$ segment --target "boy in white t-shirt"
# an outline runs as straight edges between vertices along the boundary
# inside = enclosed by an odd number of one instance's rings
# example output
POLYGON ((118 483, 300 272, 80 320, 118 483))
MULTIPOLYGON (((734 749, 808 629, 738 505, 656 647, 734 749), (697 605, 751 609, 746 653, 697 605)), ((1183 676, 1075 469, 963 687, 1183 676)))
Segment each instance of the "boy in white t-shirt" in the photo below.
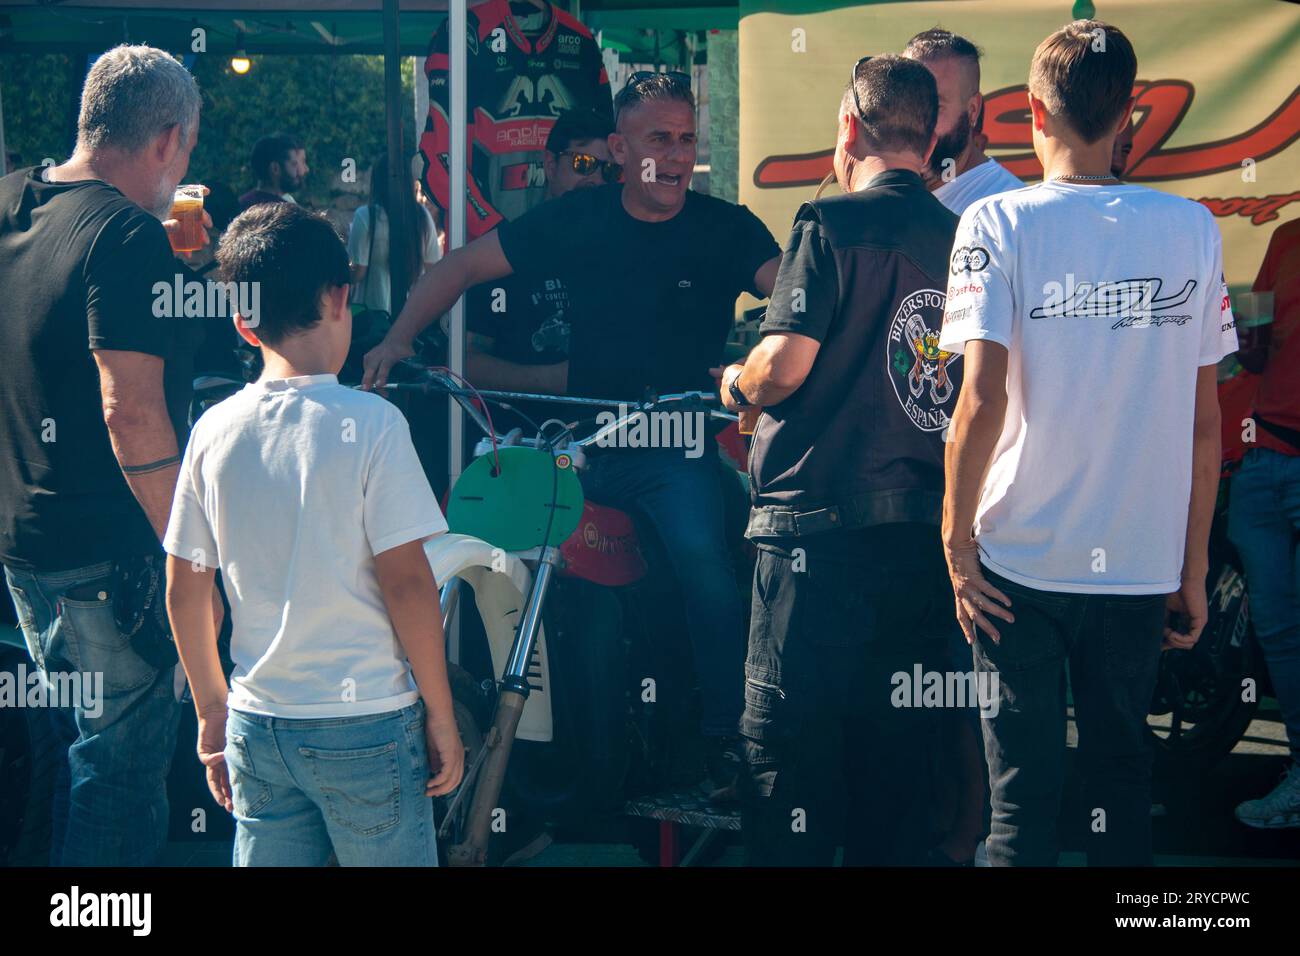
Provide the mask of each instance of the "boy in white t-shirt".
POLYGON ((1054 865, 1065 748, 1065 671, 1068 664, 1090 811, 1089 863, 1098 865, 1150 865, 1150 752, 1145 721, 1162 647, 1192 647, 1206 622, 1207 547, 1221 457, 1215 364, 1237 344, 1222 274, 1221 240, 1210 212, 1197 203, 1116 181, 1109 171, 1113 139, 1129 120, 1137 58, 1120 30, 1097 21, 1077 21, 1048 37, 1036 50, 1028 82, 1034 145, 1046 173, 1042 184, 978 201, 962 215, 955 243, 940 349, 964 353, 964 384, 949 432, 943 533, 960 623, 973 647, 976 669, 999 680, 1001 707, 983 724, 994 813, 986 854, 993 865, 1054 865))
POLYGON ((256 205, 231 223, 216 254, 225 280, 246 291, 238 301, 258 303, 256 314, 236 319, 240 334, 263 353, 263 377, 209 411, 196 423, 184 455, 164 545, 168 558, 167 606, 182 663, 191 684, 199 722, 199 751, 213 795, 237 820, 235 865, 324 865, 333 850, 342 865, 437 865, 431 798, 457 787, 465 761, 447 680, 438 595, 422 541, 448 528, 416 457, 403 416, 380 396, 344 388, 335 379, 350 343, 348 254, 326 220, 290 203, 256 205), (209 599, 218 566, 231 602, 233 675, 228 689, 219 661, 209 599))

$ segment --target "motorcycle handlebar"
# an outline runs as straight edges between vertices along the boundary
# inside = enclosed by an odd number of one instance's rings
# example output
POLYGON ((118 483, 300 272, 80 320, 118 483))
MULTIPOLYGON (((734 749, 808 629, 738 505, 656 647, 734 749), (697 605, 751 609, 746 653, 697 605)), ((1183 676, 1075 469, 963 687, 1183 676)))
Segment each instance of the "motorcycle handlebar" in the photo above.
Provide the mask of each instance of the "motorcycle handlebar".
POLYGON ((738 421, 737 415, 720 408, 717 396, 710 393, 692 391, 664 394, 648 400, 634 401, 565 396, 549 394, 460 387, 447 373, 405 361, 401 366, 420 375, 417 381, 389 382, 385 390, 447 394, 458 402, 483 433, 501 444, 507 437, 496 433, 472 399, 481 398, 510 403, 522 401, 606 409, 615 408, 628 410, 614 421, 602 426, 590 436, 571 443, 579 447, 587 447, 597 443, 601 438, 624 427, 638 414, 659 409, 664 405, 677 404, 685 411, 696 411, 707 414, 711 419, 732 422, 738 421))

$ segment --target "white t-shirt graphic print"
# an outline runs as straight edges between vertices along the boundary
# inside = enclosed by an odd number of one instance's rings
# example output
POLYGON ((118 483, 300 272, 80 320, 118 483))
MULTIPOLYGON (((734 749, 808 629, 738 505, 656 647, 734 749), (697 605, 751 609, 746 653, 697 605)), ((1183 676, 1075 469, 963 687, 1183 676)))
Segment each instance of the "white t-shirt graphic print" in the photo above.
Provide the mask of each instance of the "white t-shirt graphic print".
POLYGON ((1196 372, 1236 349, 1238 343, 1223 277, 1221 238, 1209 210, 1197 203, 1134 185, 1090 186, 1052 181, 979 201, 962 214, 952 256, 941 349, 962 353, 968 340, 988 339, 1009 348, 1006 418, 979 498, 976 531, 985 565, 1007 578, 1041 590, 1084 593, 1157 594, 1179 589, 1191 482, 1196 372))

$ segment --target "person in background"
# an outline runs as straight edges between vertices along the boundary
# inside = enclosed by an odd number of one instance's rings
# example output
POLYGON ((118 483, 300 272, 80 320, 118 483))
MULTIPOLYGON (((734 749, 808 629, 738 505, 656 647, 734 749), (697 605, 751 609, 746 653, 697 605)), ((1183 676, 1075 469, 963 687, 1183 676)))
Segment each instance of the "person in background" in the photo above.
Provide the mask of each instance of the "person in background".
POLYGON ((977 122, 982 122, 983 98, 980 92, 980 51, 970 40, 935 27, 919 34, 909 41, 902 55, 923 63, 934 75, 939 89, 940 105, 937 145, 929 160, 927 182, 936 197, 958 216, 977 199, 1022 187, 1023 183, 995 160, 986 156, 973 134, 977 122))
MULTIPOLYGON (((52 865, 152 865, 167 838, 169 814, 166 786, 180 713, 174 690, 175 651, 159 603, 163 565, 159 542, 166 528, 187 428, 195 325, 172 313, 153 289, 189 277, 169 246, 167 217, 198 137, 201 97, 194 78, 162 49, 123 45, 100 55, 83 81, 75 154, 63 165, 35 168, 0 179, 0 285, 6 292, 6 317, 0 324, 0 556, 31 656, 44 675, 90 682, 77 700, 49 709, 54 748, 36 759, 59 761, 53 806, 52 865)), ((210 586, 199 598, 220 629, 221 599, 210 586)))
POLYGON ((1129 157, 1133 148, 1133 139, 1135 131, 1135 125, 1132 118, 1116 137, 1113 148, 1110 166, 1111 175, 1118 180, 1123 180, 1129 161, 1129 157))
MULTIPOLYGON (((569 393, 586 397, 640 400, 648 388, 659 394, 709 388, 734 320, 735 301, 743 291, 765 298, 770 293, 781 253, 767 228, 746 208, 689 190, 697 153, 696 109, 688 75, 675 73, 634 73, 615 101, 616 130, 608 140, 613 157, 623 168, 638 170, 617 183, 573 191, 534 208, 448 255, 422 277, 384 341, 365 356, 365 386, 383 388, 392 365, 411 354, 414 337, 469 287, 519 272, 528 275, 563 273, 570 296, 569 393)), ((585 491, 592 501, 634 511, 652 525, 671 560, 681 591, 702 698, 701 730, 706 741, 705 791, 718 800, 733 799, 741 760, 736 729, 743 703, 744 614, 726 540, 723 490, 713 455, 692 456, 682 447, 601 448, 582 477, 585 491)))
MULTIPOLYGON (((366 310, 392 314, 392 299, 390 210, 392 203, 387 153, 381 153, 371 168, 369 202, 356 209, 348 234, 347 244, 353 285, 353 303, 364 306, 366 310)), ((425 269, 438 261, 441 255, 435 223, 425 208, 417 202, 413 185, 403 177, 403 187, 399 194, 406 234, 401 245, 405 259, 405 273, 410 284, 414 284, 425 269)), ((382 335, 386 327, 374 331, 382 335)))
POLYGON ((1300 550, 1296 550, 1300 534, 1300 219, 1280 225, 1272 236, 1253 289, 1274 294, 1274 310, 1268 342, 1238 354, 1246 370, 1261 374, 1252 414, 1256 442, 1245 454, 1240 470, 1230 480, 1229 535, 1244 563, 1252 619, 1286 728, 1291 758, 1280 782, 1268 795, 1241 803, 1234 811, 1238 821, 1259 829, 1300 827, 1300 550))
POLYGON ((1220 469, 1220 423, 1215 366, 1238 346, 1225 290, 1220 232, 1206 206, 1144 187, 1117 184, 1109 172, 1114 139, 1129 120, 1137 59, 1128 38, 1112 25, 1080 19, 1051 34, 1034 51, 1028 86, 1034 148, 1046 174, 1043 183, 977 201, 963 212, 953 252, 940 351, 963 354, 964 378, 947 443, 943 535, 959 624, 972 646, 976 673, 1000 705, 982 720, 992 795, 992 824, 985 851, 992 866, 1054 866, 1059 859, 1058 820, 1064 778, 1067 666, 1090 824, 1086 849, 1089 865, 1151 865, 1151 752, 1146 721, 1162 647, 1194 647, 1207 620, 1208 541, 1220 469))
POLYGON ((743 832, 750 866, 830 866, 841 842, 846 865, 920 865, 931 843, 930 809, 933 713, 895 703, 896 675, 941 670, 952 621, 938 525, 943 485, 943 425, 956 398, 957 375, 927 343, 938 336, 949 253, 957 219, 927 189, 921 176, 935 142, 938 94, 932 74, 913 60, 886 54, 857 62, 840 105, 834 167, 843 195, 803 205, 796 216, 756 346, 744 362, 722 369, 720 397, 729 409, 761 408, 750 457, 753 506, 747 534, 757 547, 741 734, 746 762, 742 778, 743 832))
POLYGON ((351 344, 347 252, 326 219, 291 204, 262 204, 238 216, 223 238, 218 255, 223 280, 262 288, 257 316, 236 316, 236 329, 263 353, 263 377, 209 410, 197 424, 183 460, 164 546, 169 555, 166 603, 198 716, 198 751, 213 797, 236 817, 235 866, 323 866, 333 851, 341 865, 437 866, 432 802, 459 785, 465 758, 448 685, 438 592, 422 543, 448 527, 419 466, 403 414, 381 397, 341 386, 336 377, 351 344), (220 565, 231 601, 233 672, 228 686, 203 602, 220 565))
MULTIPOLYGON (((476 286, 469 292, 467 367, 468 378, 480 387, 561 394, 567 385, 570 295, 560 271, 535 274, 517 273, 501 280, 476 286)), ((576 189, 586 189, 617 181, 620 171, 611 159, 606 137, 614 131, 609 121, 593 111, 562 113, 549 134, 544 155, 548 201, 576 189)), ((536 419, 534 412, 550 418, 548 410, 525 408, 525 413, 536 419)))
POLYGON ((270 202, 295 202, 292 192, 301 188, 309 169, 306 161, 305 148, 297 140, 282 131, 260 138, 254 145, 251 158, 251 167, 256 180, 255 187, 239 197, 240 211, 244 210, 257 203, 270 202))
POLYGON ((8 150, 5 155, 5 167, 4 174, 6 175, 19 169, 22 165, 21 155, 17 151, 8 150))
MULTIPOLYGON (((980 89, 980 50, 969 40, 937 27, 914 36, 902 54, 923 63, 935 77, 939 92, 939 139, 926 171, 928 184, 937 199, 958 215, 980 198, 1023 187, 1020 180, 983 152, 984 101, 980 89)), ((943 839, 932 852, 930 862, 936 865, 963 865, 974 863, 987 825, 987 769, 984 765, 977 709, 972 701, 969 707, 947 711, 942 716, 943 754, 937 784, 942 797, 935 803, 945 811, 951 806, 951 822, 943 839)), ((954 667, 959 674, 970 671, 970 650, 954 620, 950 641, 954 667)))

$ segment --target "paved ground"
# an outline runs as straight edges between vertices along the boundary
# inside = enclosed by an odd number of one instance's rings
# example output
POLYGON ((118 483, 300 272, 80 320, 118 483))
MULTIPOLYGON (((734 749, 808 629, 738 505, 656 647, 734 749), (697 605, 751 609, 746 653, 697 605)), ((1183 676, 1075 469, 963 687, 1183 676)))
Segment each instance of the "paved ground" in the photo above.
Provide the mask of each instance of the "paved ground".
MULTIPOLYGON (((1286 759, 1285 736, 1274 699, 1265 698, 1252 724, 1233 752, 1216 766, 1190 779, 1156 778, 1154 832, 1158 866, 1295 865, 1300 862, 1300 830, 1254 831, 1237 823, 1231 812, 1238 802, 1265 794, 1276 782, 1286 759)), ((178 765, 173 772, 173 833, 162 862, 174 866, 229 866, 232 822, 209 801, 196 758, 189 767, 178 765), (206 832, 194 833, 190 805, 198 807, 205 803, 212 809, 205 811, 206 832)), ((525 865, 534 866, 647 866, 629 841, 633 836, 626 819, 593 823, 581 833, 559 832, 553 844, 525 865)), ((1087 808, 1083 804, 1079 780, 1071 773, 1066 789, 1066 817, 1080 820, 1080 826, 1064 833, 1063 865, 1082 865, 1087 808)), ((743 863, 737 835, 729 833, 708 855, 708 866, 738 866, 743 863)), ((180 733, 192 742, 194 735, 192 712, 188 712, 180 733)), ((16 631, 0 634, 0 640, 22 643, 16 631)), ((1068 725, 1068 745, 1076 744, 1073 720, 1068 725)), ((648 837, 642 821, 642 836, 653 844, 653 823, 648 837)))
MULTIPOLYGON (((1300 830, 1260 831, 1241 826, 1232 816, 1232 808, 1242 800, 1260 796, 1274 785, 1284 763, 1287 748, 1275 701, 1266 698, 1248 732, 1232 753, 1216 767, 1192 780, 1158 779, 1154 831, 1158 866, 1294 866, 1300 863, 1300 830)), ((594 825, 584 834, 558 832, 555 842, 524 866, 565 866, 639 867, 647 865, 629 843, 621 820, 594 825)), ((187 866, 224 866, 230 864, 229 840, 178 839, 169 844, 165 864, 187 866)), ((709 866, 742 866, 742 853, 736 836, 732 835, 709 854, 709 866)), ((1082 848, 1084 832, 1066 832, 1062 865, 1084 866, 1082 848)), ((1071 774, 1066 797, 1066 813, 1086 821, 1078 778, 1071 774)), ((1073 721, 1069 726, 1069 746, 1075 745, 1073 721)))

